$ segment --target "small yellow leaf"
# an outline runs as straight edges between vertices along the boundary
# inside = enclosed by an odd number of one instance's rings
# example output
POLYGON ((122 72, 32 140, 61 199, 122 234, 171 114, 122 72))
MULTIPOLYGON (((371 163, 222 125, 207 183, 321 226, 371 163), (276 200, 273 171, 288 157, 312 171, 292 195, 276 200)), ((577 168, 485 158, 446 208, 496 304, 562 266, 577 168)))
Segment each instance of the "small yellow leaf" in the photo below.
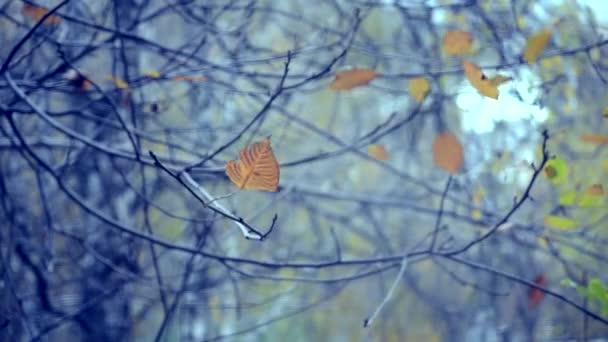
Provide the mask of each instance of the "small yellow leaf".
POLYGON ((347 70, 336 73, 335 78, 330 85, 330 89, 337 91, 342 90, 349 90, 360 86, 367 85, 369 82, 377 77, 377 72, 371 69, 354 68, 356 69, 347 70))
POLYGON ((473 39, 472 35, 468 32, 459 30, 451 31, 445 33, 443 39, 443 49, 447 54, 456 55, 466 54, 471 52, 473 43, 473 39))
POLYGON ((550 39, 552 33, 551 29, 544 29, 536 34, 529 37, 525 46, 523 56, 527 63, 530 64, 534 63, 542 53, 546 47, 550 39))
POLYGON ((603 111, 603 116, 604 118, 608 118, 608 106, 606 106, 603 111))
MULTIPOLYGON (((482 201, 485 196, 485 191, 483 187, 477 187, 477 188, 473 194, 472 202, 473 206, 477 207, 481 207, 482 201)), ((482 218, 483 214, 480 209, 474 208, 476 209, 472 209, 471 213, 471 217, 478 220, 482 218)))
POLYGON ((498 99, 499 93, 498 86, 501 84, 511 80, 512 78, 501 75, 497 75, 492 78, 488 79, 481 69, 474 64, 468 61, 463 61, 463 67, 465 75, 473 87, 477 89, 479 93, 483 95, 494 99, 498 99))
POLYGON ((548 227, 555 229, 562 230, 568 230, 576 227, 580 224, 578 222, 569 218, 563 216, 551 215, 547 215, 544 219, 544 224, 548 227))
POLYGON ((195 75, 191 76, 187 75, 179 75, 173 77, 173 81, 203 81, 207 80, 207 77, 202 75, 195 75))
POLYGON ((577 191, 575 190, 568 190, 560 195, 559 199, 559 203, 560 205, 569 206, 574 204, 576 200, 577 195, 577 191))
POLYGON ((149 70, 144 73, 145 75, 150 77, 153 78, 160 78, 161 76, 160 72, 159 72, 155 70, 149 70))
POLYGON ((417 102, 421 102, 425 98, 427 94, 430 90, 430 82, 425 78, 421 77, 417 77, 410 80, 409 85, 409 91, 416 100, 417 102))
POLYGON ((270 136, 261 142, 257 142, 246 148, 240 151, 240 161, 231 160, 226 163, 226 173, 231 181, 240 189, 261 190, 274 192, 278 191, 278 187, 280 172, 279 165, 270 146, 270 136))
POLYGON ((377 144, 372 144, 368 146, 368 154, 372 157, 378 160, 385 161, 389 159, 388 153, 384 147, 384 146, 377 144))
POLYGON ((581 135, 581 140, 586 143, 593 144, 601 145, 608 144, 608 135, 604 135, 592 133, 586 133, 581 135))
POLYGON ((433 142, 432 149, 434 162, 438 167, 443 169, 452 174, 456 174, 462 167, 464 160, 464 154, 462 146, 457 137, 453 134, 447 131, 436 136, 433 142))
POLYGON ((566 181, 568 177, 568 168, 567 164, 563 159, 559 158, 553 158, 548 161, 545 165, 544 170, 544 174, 552 184, 560 184, 566 181))
POLYGON ((120 78, 116 77, 111 77, 111 76, 107 78, 112 81, 113 81, 117 88, 122 89, 128 89, 129 87, 128 83, 124 80, 120 78))

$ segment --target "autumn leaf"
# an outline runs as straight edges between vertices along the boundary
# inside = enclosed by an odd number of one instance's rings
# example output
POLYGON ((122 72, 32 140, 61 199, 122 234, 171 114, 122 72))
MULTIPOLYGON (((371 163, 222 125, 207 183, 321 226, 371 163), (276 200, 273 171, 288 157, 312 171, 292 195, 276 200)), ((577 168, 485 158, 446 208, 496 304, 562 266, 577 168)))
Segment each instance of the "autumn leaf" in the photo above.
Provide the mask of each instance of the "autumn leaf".
POLYGON ((416 100, 417 102, 421 102, 425 98, 427 94, 430 90, 430 82, 425 78, 421 77, 417 77, 410 80, 409 85, 409 91, 416 100))
POLYGON ((207 80, 207 77, 205 76, 199 75, 191 76, 186 75, 182 75, 178 76, 172 77, 173 81, 203 81, 207 80))
POLYGON ((528 64, 534 63, 542 53, 546 47, 550 39, 552 33, 551 29, 544 29, 528 38, 523 54, 524 58, 528 64))
POLYGON ((129 88, 129 84, 124 80, 120 78, 116 77, 113 77, 109 76, 108 79, 112 81, 118 89, 127 89, 129 88))
POLYGON ((160 72, 159 72, 155 70, 149 70, 144 73, 145 75, 151 78, 160 78, 161 76, 160 72))
POLYGON ((369 82, 377 77, 377 72, 371 69, 366 69, 357 68, 353 69, 339 72, 335 75, 335 79, 330 83, 330 89, 337 91, 342 90, 349 90, 360 86, 367 85, 369 82))
POLYGON ((241 189, 256 190, 260 190, 276 192, 278 189, 280 171, 278 163, 275 157, 270 144, 270 137, 268 137, 261 142, 257 142, 240 151, 240 161, 231 160, 226 163, 226 173, 232 182, 241 189))
POLYGON ((604 135, 592 133, 584 133, 586 134, 582 134, 580 138, 583 142, 591 144, 601 145, 608 144, 608 135, 604 135))
MULTIPOLYGON (((539 289, 532 287, 531 286, 528 292, 528 302, 531 307, 535 307, 539 305, 542 301, 545 295, 543 291, 539 289)), ((537 276, 534 280, 534 284, 545 287, 546 283, 546 277, 542 274, 537 276)))
POLYGON ((69 83, 69 84, 81 90, 88 90, 92 85, 91 81, 88 79, 83 75, 77 71, 73 69, 70 69, 64 73, 63 77, 70 82, 69 83))
POLYGON ((368 155, 378 160, 385 161, 389 159, 388 153, 384 147, 384 146, 377 144, 372 144, 368 146, 368 155))
POLYGON ((604 189, 602 184, 592 184, 583 192, 580 198, 578 203, 580 207, 585 208, 593 207, 601 205, 604 195, 604 189))
POLYGON ((464 154, 462 146, 456 136, 451 133, 446 131, 436 136, 432 146, 433 158, 435 165, 441 168, 452 174, 456 174, 462 167, 464 160, 464 154))
MULTIPOLYGON (((22 8, 22 13, 25 15, 35 19, 35 20, 39 20, 50 11, 46 7, 25 3, 22 8)), ((54 15, 50 15, 43 23, 47 25, 59 24, 62 19, 60 16, 54 15)))
POLYGON ((492 78, 487 78, 485 74, 481 71, 481 69, 474 64, 468 61, 463 61, 463 67, 465 75, 473 87, 477 89, 479 93, 483 95, 494 99, 498 99, 499 93, 498 86, 506 82, 511 80, 511 78, 501 75, 497 75, 492 78))
POLYGON ((472 35, 468 32, 459 30, 451 31, 445 33, 443 39, 443 47, 444 51, 448 54, 454 55, 458 55, 470 53, 472 49, 473 39, 472 35))
POLYGON ((544 224, 548 227, 559 230, 569 230, 575 228, 580 224, 578 222, 572 219, 562 216, 552 215, 548 215, 544 217, 544 224))
POLYGON ((556 184, 560 184, 565 182, 568 178, 568 166, 565 160, 557 157, 547 161, 543 170, 544 175, 551 183, 556 184))

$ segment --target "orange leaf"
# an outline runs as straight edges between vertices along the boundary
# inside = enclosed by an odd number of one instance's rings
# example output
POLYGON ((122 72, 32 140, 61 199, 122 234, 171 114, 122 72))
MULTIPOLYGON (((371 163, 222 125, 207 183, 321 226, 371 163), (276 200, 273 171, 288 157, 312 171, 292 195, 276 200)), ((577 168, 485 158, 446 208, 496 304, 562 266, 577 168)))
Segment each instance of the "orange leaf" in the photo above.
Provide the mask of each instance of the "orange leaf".
POLYGON ((604 189, 602 184, 592 184, 586 191, 587 193, 593 196, 603 196, 604 194, 604 189))
POLYGON ((548 44, 551 37, 552 31, 551 29, 545 29, 532 36, 528 38, 526 45, 524 49, 523 56, 528 64, 533 64, 540 56, 548 44))
POLYGON ((488 78, 483 73, 479 67, 472 63, 467 61, 463 61, 463 67, 465 75, 473 87, 477 89, 479 93, 483 95, 494 99, 498 99, 499 93, 498 86, 501 84, 511 80, 511 78, 500 75, 497 75, 492 78, 488 78))
MULTIPOLYGON (((27 16, 31 17, 37 20, 39 20, 50 11, 45 7, 25 3, 22 8, 22 13, 27 16)), ((57 24, 61 22, 62 18, 56 15, 50 15, 43 23, 47 25, 57 24)))
POLYGON ((388 153, 384 147, 384 146, 377 144, 373 144, 368 146, 368 154, 372 157, 378 160, 385 161, 389 159, 388 153))
POLYGON ((433 157, 434 163, 439 167, 455 175, 459 171, 463 164, 464 158, 464 154, 462 146, 456 136, 451 133, 446 131, 435 137, 432 147, 433 157))
MULTIPOLYGON (((530 287, 529 291, 528 292, 528 298, 529 304, 531 307, 535 307, 539 305, 543 299, 545 295, 543 291, 536 288, 530 287)), ((546 283, 546 278, 543 274, 539 275, 534 279, 534 283, 540 286, 544 286, 546 283)))
POLYGON ((592 133, 586 133, 581 135, 581 140, 586 143, 599 145, 608 144, 608 135, 604 135, 592 133))
POLYGON ((443 48, 446 53, 454 55, 458 55, 470 53, 472 49, 473 39, 472 35, 469 32, 458 30, 454 31, 450 31, 445 33, 443 39, 443 48))
POLYGON ((226 165, 226 173, 232 182, 241 189, 256 190, 260 190, 276 192, 278 188, 280 169, 277 161, 270 145, 270 137, 268 137, 261 142, 257 142, 247 147, 240 151, 240 161, 229 160, 226 165))
POLYGON ((377 72, 371 69, 358 69, 357 68, 353 69, 339 72, 335 75, 335 78, 330 85, 330 89, 338 91, 339 90, 349 90, 361 86, 368 84, 372 80, 377 77, 377 72))

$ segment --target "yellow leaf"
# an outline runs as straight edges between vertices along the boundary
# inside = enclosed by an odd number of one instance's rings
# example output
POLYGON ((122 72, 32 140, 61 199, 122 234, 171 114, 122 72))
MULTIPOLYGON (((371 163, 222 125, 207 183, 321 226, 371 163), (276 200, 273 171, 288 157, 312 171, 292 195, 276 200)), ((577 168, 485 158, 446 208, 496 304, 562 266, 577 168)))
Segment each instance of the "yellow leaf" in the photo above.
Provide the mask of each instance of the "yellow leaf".
POLYGON ((173 79, 175 81, 203 81, 207 80, 207 77, 202 75, 196 75, 192 76, 184 75, 177 75, 179 76, 174 76, 173 79))
POLYGON ((551 183, 556 184, 560 184, 566 181, 568 177, 568 168, 567 164, 563 159, 559 158, 553 158, 548 161, 545 165, 544 170, 544 175, 548 178, 551 183))
POLYGON ((270 137, 267 138, 261 142, 257 142, 246 148, 240 151, 240 161, 231 160, 226 163, 226 173, 232 182, 241 189, 260 190, 276 192, 278 187, 280 172, 279 166, 270 145, 270 137))
MULTIPOLYGON (((484 188, 480 187, 478 187, 473 194, 472 202, 473 206, 477 207, 481 207, 482 201, 485 196, 485 192, 484 188)), ((480 210, 476 208, 471 211, 471 217, 478 220, 482 218, 483 214, 482 214, 481 210, 480 210)))
POLYGON ((456 55, 466 54, 471 52, 473 43, 473 39, 472 35, 468 32, 459 30, 451 31, 445 33, 443 39, 443 49, 447 54, 456 55))
POLYGON ((368 154, 372 157, 378 160, 385 161, 389 159, 388 153, 384 147, 384 146, 377 144, 372 144, 368 146, 368 154))
POLYGON ((463 61, 463 67, 465 75, 473 87, 477 89, 479 93, 483 95, 494 99, 498 99, 499 93, 498 86, 503 83, 512 79, 502 75, 497 75, 490 79, 485 76, 479 67, 472 63, 467 61, 463 61))
POLYGON ((159 72, 155 70, 149 70, 144 73, 145 75, 150 77, 153 78, 160 78, 161 76, 160 72, 159 72))
MULTIPOLYGON (((46 7, 30 4, 25 3, 22 8, 22 13, 27 16, 34 18, 35 20, 39 20, 50 11, 46 7)), ((62 19, 60 16, 54 15, 50 15, 44 22, 45 25, 59 24, 62 19)))
POLYGON ((568 230, 576 227, 580 224, 576 221, 566 217, 554 215, 547 215, 544 219, 544 224, 548 227, 555 229, 562 230, 568 230))
POLYGON ((335 79, 330 83, 330 89, 338 91, 339 90, 349 90, 360 86, 367 85, 369 82, 377 77, 377 72, 371 69, 366 69, 357 68, 353 69, 339 72, 335 75, 335 79))
POLYGON ((124 80, 120 78, 116 77, 111 77, 111 76, 107 78, 112 81, 114 81, 113 82, 117 88, 122 89, 128 89, 129 87, 128 83, 124 80))
POLYGON ((523 55, 527 63, 530 64, 534 63, 542 53, 546 47, 550 39, 552 33, 551 29, 544 29, 534 35, 529 37, 526 44, 523 55))
POLYGON ((433 142, 432 148, 434 164, 452 174, 456 174, 462 167, 464 160, 464 154, 462 146, 456 136, 447 131, 436 136, 433 142))
POLYGON ((416 100, 417 102, 421 102, 425 98, 427 94, 430 90, 430 82, 425 78, 421 77, 417 77, 410 80, 409 85, 409 91, 416 100))
POLYGON ((603 111, 603 116, 604 118, 608 118, 608 106, 606 106, 603 111))
POLYGON ((568 190, 560 195, 559 199, 559 203, 560 205, 569 206, 574 204, 576 200, 577 195, 577 191, 575 190, 568 190))
POLYGON ((601 145, 608 144, 608 135, 604 135, 592 133, 586 133, 581 135, 581 140, 586 143, 593 144, 601 145))

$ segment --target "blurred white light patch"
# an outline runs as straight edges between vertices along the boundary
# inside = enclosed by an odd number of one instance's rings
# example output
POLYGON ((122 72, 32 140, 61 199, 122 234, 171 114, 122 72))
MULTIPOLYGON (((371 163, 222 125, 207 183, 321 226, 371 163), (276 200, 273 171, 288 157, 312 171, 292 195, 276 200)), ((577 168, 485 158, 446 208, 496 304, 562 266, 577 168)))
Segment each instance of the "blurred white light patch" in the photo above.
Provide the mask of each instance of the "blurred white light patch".
POLYGON ((532 87, 529 85, 542 83, 540 79, 526 68, 515 75, 510 75, 504 71, 499 74, 513 77, 513 80, 504 84, 499 87, 500 94, 497 100, 480 95, 470 84, 467 80, 464 80, 455 101, 461 112, 462 118, 462 127, 465 132, 470 131, 478 133, 485 133, 493 131, 496 123, 500 121, 511 122, 516 122, 524 120, 542 123, 548 118, 549 112, 547 108, 542 108, 535 103, 540 94, 540 90, 536 87, 532 87), (513 88, 522 97, 520 98, 513 93, 513 88))

